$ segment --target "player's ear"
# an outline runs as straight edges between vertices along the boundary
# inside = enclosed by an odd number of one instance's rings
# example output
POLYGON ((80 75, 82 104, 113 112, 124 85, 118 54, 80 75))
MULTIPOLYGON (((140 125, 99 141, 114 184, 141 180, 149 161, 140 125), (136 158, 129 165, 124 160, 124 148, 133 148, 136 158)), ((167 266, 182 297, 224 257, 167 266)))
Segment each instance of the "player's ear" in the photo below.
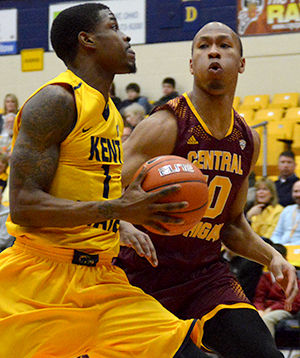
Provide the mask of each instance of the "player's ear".
POLYGON ((82 31, 78 33, 78 39, 79 43, 85 47, 87 47, 94 48, 95 44, 95 42, 93 38, 93 35, 89 33, 82 31))
POLYGON ((190 72, 193 76, 194 75, 193 64, 192 59, 190 59, 189 64, 190 68, 190 72))
POLYGON ((241 56, 240 61, 239 73, 243 73, 245 70, 245 59, 246 58, 242 57, 241 56))

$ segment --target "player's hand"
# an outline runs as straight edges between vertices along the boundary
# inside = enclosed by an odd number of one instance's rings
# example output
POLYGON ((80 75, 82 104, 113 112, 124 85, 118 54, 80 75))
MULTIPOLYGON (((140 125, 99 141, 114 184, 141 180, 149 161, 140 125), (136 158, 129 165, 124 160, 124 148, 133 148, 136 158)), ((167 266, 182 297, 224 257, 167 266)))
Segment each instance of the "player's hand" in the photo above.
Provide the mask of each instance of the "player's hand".
POLYGON ((155 267, 158 265, 158 261, 155 248, 149 236, 136 228, 132 224, 127 222, 121 221, 120 224, 120 245, 130 247, 134 249, 139 256, 144 257, 148 260, 153 267, 155 267))
POLYGON ((285 293, 286 297, 284 308, 285 310, 290 311, 292 307, 292 304, 298 292, 298 288, 296 270, 294 266, 287 261, 279 254, 274 256, 270 264, 269 269, 273 274, 278 284, 281 286, 285 293))
POLYGON ((158 203, 159 200, 179 190, 180 190, 180 185, 170 185, 156 192, 146 193, 141 186, 146 174, 144 168, 134 181, 129 185, 127 189, 123 194, 120 199, 115 200, 115 205, 114 209, 116 216, 123 220, 136 224, 149 226, 159 231, 164 234, 168 233, 167 229, 163 227, 162 223, 183 224, 184 222, 182 218, 179 218, 172 214, 172 212, 177 211, 188 206, 187 202, 158 203))

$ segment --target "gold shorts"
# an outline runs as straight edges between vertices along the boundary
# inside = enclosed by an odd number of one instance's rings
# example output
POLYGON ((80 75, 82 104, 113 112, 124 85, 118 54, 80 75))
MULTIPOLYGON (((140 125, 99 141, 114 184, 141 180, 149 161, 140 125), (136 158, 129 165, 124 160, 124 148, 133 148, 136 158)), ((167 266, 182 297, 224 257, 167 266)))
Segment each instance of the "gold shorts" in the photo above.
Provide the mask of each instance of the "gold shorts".
POLYGON ((182 347, 186 338, 190 336, 198 347, 200 334, 198 320, 180 320, 164 308, 154 299, 138 288, 130 285, 124 272, 119 268, 111 265, 111 258, 100 255, 98 264, 94 267, 72 264, 73 250, 39 246, 19 237, 13 247, 7 249, 0 254, 0 327, 1 357, 10 358, 74 358, 86 355, 90 358, 124 358, 128 357, 151 358, 164 358, 175 357, 182 347))

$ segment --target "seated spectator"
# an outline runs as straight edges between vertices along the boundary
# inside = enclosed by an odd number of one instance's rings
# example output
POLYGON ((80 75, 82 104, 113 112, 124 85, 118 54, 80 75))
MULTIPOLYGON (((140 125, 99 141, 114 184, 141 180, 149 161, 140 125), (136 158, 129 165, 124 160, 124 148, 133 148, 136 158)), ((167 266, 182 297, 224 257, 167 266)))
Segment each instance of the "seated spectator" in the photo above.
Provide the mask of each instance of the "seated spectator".
POLYGON ((294 153, 290 151, 285 151, 280 154, 279 159, 278 165, 279 175, 278 179, 275 183, 279 201, 279 204, 285 207, 285 206, 290 205, 294 203, 292 196, 292 190, 293 184, 300 179, 296 176, 295 171, 296 166, 294 153))
POLYGON ((279 220, 275 229, 270 239, 275 243, 279 243, 285 245, 300 245, 300 179, 294 183, 292 190, 292 196, 295 203, 294 205, 289 205, 285 207, 280 216, 279 220))
POLYGON ((248 183, 249 187, 248 185, 247 201, 244 210, 245 214, 254 204, 256 199, 256 190, 255 185, 256 181, 256 177, 254 172, 251 172, 249 176, 248 183))
POLYGON ((134 83, 131 83, 126 86, 127 99, 123 101, 122 101, 120 109, 123 115, 123 112, 124 108, 132 104, 133 103, 137 103, 144 107, 145 113, 148 114, 151 110, 152 107, 147 98, 143 96, 140 96, 140 88, 138 84, 134 83))
POLYGON ((275 185, 270 179, 266 178, 262 178, 261 180, 257 181, 255 185, 256 191, 256 199, 253 207, 249 209, 246 215, 248 221, 250 222, 251 226, 256 233, 262 237, 266 238, 270 238, 274 230, 279 219, 280 214, 284 208, 278 204, 278 200, 275 185))
POLYGON ((132 132, 132 127, 128 124, 125 121, 123 132, 121 139, 122 143, 123 143, 128 139, 132 132))
POLYGON ((6 227, 6 223, 7 217, 9 213, 9 207, 2 205, 2 193, 0 190, 0 252, 9 247, 13 244, 15 238, 8 234, 6 227))
POLYGON ((14 94, 10 93, 6 95, 4 99, 4 103, 3 107, 4 109, 4 113, 2 114, 0 114, 0 133, 1 133, 3 128, 4 122, 4 118, 7 114, 12 113, 16 115, 18 111, 18 100, 16 96, 14 94))
POLYGON ((115 89, 115 85, 113 81, 110 88, 110 96, 115 105, 118 110, 120 110, 121 106, 121 102, 122 102, 120 98, 116 96, 115 89))
POLYGON ((176 84, 175 79, 174 79, 170 77, 166 77, 162 82, 162 87, 163 95, 159 100, 154 103, 155 106, 162 105, 169 101, 170 100, 177 97, 179 95, 175 88, 176 86, 176 84))
MULTIPOLYGON (((254 300, 254 304, 265 323, 273 336, 275 336, 275 326, 280 320, 292 317, 292 315, 297 313, 300 309, 300 290, 299 292, 291 306, 292 307, 287 307, 285 303, 285 293, 276 281, 272 273, 266 271, 261 277, 257 286, 255 295, 254 300)), ((287 249, 283 245, 279 244, 273 244, 273 247, 278 251, 286 258, 287 249)), ((300 288, 300 281, 298 278, 298 285, 300 288)))
POLYGON ((224 246, 224 250, 222 252, 222 258, 228 262, 230 270, 236 277, 248 299, 252 302, 254 297, 256 288, 260 278, 262 274, 263 266, 253 261, 251 261, 236 254, 224 246))
POLYGON ((8 166, 8 155, 5 153, 0 152, 0 192, 2 193, 6 187, 8 178, 7 170, 8 166))
POLYGON ((145 118, 145 112, 144 107, 137 103, 133 103, 125 108, 123 112, 123 118, 124 116, 126 122, 134 129, 137 125, 139 123, 145 118))
POLYGON ((0 150, 5 152, 9 154, 11 150, 11 146, 13 134, 13 128, 16 115, 17 114, 11 113, 9 113, 3 116, 3 125, 2 130, 0 134, 0 150))

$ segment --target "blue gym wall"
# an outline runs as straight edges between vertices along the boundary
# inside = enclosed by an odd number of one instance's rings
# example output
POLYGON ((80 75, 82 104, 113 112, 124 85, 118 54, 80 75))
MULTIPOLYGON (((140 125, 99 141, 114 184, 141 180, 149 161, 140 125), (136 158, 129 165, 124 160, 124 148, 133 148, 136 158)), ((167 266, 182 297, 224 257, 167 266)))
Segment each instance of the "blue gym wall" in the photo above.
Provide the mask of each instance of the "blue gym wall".
MULTIPOLYGON (((199 28, 204 24, 210 21, 219 21, 223 22, 235 30, 236 28, 236 0, 146 0, 147 5, 146 9, 146 43, 152 43, 191 40, 199 28)), ((0 9, 18 8, 18 53, 21 49, 30 48, 43 48, 48 52, 48 5, 53 3, 75 1, 73 0, 54 1, 48 0, 0 0, 0 9)))

